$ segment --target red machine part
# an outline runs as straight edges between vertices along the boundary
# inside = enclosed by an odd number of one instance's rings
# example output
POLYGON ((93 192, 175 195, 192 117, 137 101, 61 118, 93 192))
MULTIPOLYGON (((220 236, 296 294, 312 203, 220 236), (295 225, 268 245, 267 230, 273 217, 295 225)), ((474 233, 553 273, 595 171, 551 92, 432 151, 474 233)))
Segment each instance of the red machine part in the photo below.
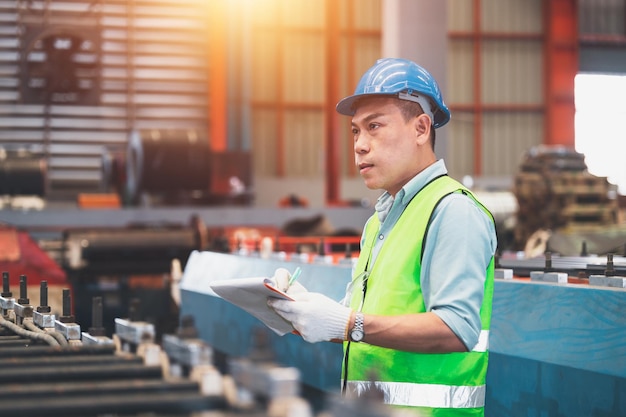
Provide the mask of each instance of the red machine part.
POLYGON ((11 227, 2 227, 0 230, 0 271, 5 271, 9 272, 11 290, 14 294, 19 294, 19 279, 21 274, 27 277, 29 286, 39 286, 41 281, 46 280, 50 286, 63 286, 70 287, 65 271, 51 259, 45 251, 43 251, 27 232, 18 230, 11 227))

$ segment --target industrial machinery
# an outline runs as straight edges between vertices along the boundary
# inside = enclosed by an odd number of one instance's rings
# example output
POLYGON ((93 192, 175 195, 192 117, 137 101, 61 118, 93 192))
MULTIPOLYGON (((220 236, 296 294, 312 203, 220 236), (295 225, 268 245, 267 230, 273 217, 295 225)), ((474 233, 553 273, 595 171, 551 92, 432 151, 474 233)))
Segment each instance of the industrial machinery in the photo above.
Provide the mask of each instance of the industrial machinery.
POLYGON ((606 177, 599 177, 589 173, 583 155, 570 148, 560 147, 539 146, 530 149, 526 154, 515 177, 513 191, 518 202, 517 219, 514 232, 516 248, 523 249, 533 234, 539 230, 564 231, 570 232, 595 231, 617 226, 619 211, 616 189, 608 181, 606 177))
POLYGON ((284 236, 280 228, 272 227, 217 226, 208 228, 199 216, 192 213, 187 221, 140 221, 119 222, 114 225, 85 226, 46 225, 39 228, 30 227, 32 233, 39 234, 39 246, 26 232, 8 228, 0 231, 5 260, 0 255, 0 265, 17 277, 20 270, 35 279, 46 279, 60 299, 59 286, 71 287, 75 296, 74 313, 80 322, 87 321, 91 314, 91 304, 85 301, 101 296, 103 304, 104 326, 108 337, 113 333, 113 319, 120 316, 133 299, 144 300, 138 307, 145 318, 156 326, 158 341, 162 333, 172 332, 176 328, 179 308, 174 289, 191 253, 197 251, 256 253, 261 256, 272 251, 300 251, 303 259, 311 257, 325 258, 345 256, 343 249, 357 250, 359 237, 324 236, 320 238, 308 236, 284 236), (22 248, 17 246, 18 241, 24 243, 22 248))
POLYGON ((187 415, 193 411, 223 407, 224 399, 201 391, 199 382, 186 378, 169 378, 163 360, 154 344, 154 333, 143 323, 123 321, 114 339, 104 336, 101 319, 101 299, 93 299, 93 322, 88 331, 83 331, 72 315, 69 289, 64 292, 63 309, 61 315, 56 315, 48 304, 45 281, 41 281, 40 304, 36 306, 31 304, 26 291, 26 277, 21 275, 19 298, 14 297, 9 286, 8 273, 3 274, 3 290, 0 302, 2 313, 0 320, 0 408, 5 415, 67 416, 132 415, 155 411, 177 415, 187 415), (132 350, 126 347, 134 343, 132 350))
POLYGON ((0 147, 0 209, 7 207, 15 209, 35 209, 39 210, 43 209, 45 205, 44 198, 46 194, 48 186, 48 172, 46 160, 42 156, 37 153, 25 148, 17 148, 15 149, 0 147))
MULTIPOLYGON (((88 300, 96 296, 103 298, 106 333, 110 336, 113 332, 113 319, 124 313, 123 309, 134 299, 142 299, 141 314, 158 327, 157 338, 164 332, 171 332, 176 328, 178 317, 178 307, 171 298, 171 289, 172 279, 171 275, 172 263, 177 262, 183 269, 187 259, 193 250, 200 250, 207 247, 207 231, 203 223, 196 217, 192 217, 187 225, 177 224, 152 224, 144 223, 115 228, 76 228, 64 230, 61 244, 62 250, 61 265, 66 272, 68 281, 72 286, 78 300, 88 300)), ((76 316, 82 321, 86 320, 91 314, 89 303, 77 302, 75 308, 76 316)))
POLYGON ((86 329, 79 324, 71 312, 72 299, 70 289, 63 290, 62 310, 56 315, 57 306, 48 305, 47 281, 40 281, 40 298, 38 306, 29 299, 27 277, 20 275, 19 296, 12 293, 8 272, 3 272, 3 292, 0 297, 0 409, 3 415, 17 415, 61 417, 80 416, 189 416, 211 415, 217 417, 312 417, 316 415, 328 417, 394 417, 396 412, 380 403, 346 400, 330 394, 316 406, 301 394, 300 372, 297 368, 280 365, 263 334, 256 333, 250 354, 244 357, 217 352, 200 337, 193 316, 184 316, 175 332, 164 335, 161 342, 157 343, 154 325, 137 316, 137 310, 130 305, 128 316, 115 318, 112 338, 105 334, 101 297, 93 297, 91 326, 86 329))
POLYGON ((13 150, 7 150, 0 147, 0 195, 14 196, 18 195, 41 196, 45 195, 46 189, 47 173, 45 160, 37 154, 23 149, 13 150))
POLYGON ((113 156, 103 159, 103 171, 107 184, 104 188, 114 188, 123 191, 122 200, 132 205, 138 204, 145 198, 151 199, 151 204, 187 205, 198 204, 212 205, 221 204, 248 205, 254 197, 250 190, 251 182, 251 162, 249 153, 241 151, 226 151, 216 152, 211 149, 206 133, 196 129, 176 130, 141 129, 131 131, 125 156, 113 156), (120 175, 120 164, 125 164, 125 175, 120 175))

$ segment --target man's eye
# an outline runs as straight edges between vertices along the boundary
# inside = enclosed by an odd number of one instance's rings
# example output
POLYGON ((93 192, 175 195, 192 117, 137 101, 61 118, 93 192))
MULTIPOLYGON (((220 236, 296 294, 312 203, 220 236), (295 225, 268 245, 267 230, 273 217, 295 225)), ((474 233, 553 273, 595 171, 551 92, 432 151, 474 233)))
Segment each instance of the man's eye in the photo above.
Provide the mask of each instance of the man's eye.
POLYGON ((374 130, 380 126, 377 124, 372 123, 372 124, 369 125, 369 129, 372 130, 374 130))
POLYGON ((357 135, 359 133, 358 129, 354 128, 352 130, 352 134, 355 135, 357 135))

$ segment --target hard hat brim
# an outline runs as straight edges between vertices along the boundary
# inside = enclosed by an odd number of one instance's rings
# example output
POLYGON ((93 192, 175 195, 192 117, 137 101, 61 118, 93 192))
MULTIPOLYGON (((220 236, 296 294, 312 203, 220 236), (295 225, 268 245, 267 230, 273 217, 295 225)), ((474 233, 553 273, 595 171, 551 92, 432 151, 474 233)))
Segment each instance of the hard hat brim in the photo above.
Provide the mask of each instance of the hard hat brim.
POLYGON ((356 101, 361 99, 373 97, 384 97, 397 98, 397 94, 381 93, 376 93, 374 94, 359 94, 348 96, 342 99, 337 103, 336 108, 337 112, 343 115, 350 116, 354 116, 355 110, 353 106, 356 101))
MULTIPOLYGON (((398 93, 371 93, 369 94, 357 94, 345 97, 338 102, 336 106, 336 111, 343 115, 350 116, 354 116, 356 110, 354 107, 354 103, 358 100, 373 97, 381 97, 398 98, 398 93)), ((438 128, 446 124, 450 119, 450 114, 447 108, 435 114, 433 121, 433 127, 438 128)))

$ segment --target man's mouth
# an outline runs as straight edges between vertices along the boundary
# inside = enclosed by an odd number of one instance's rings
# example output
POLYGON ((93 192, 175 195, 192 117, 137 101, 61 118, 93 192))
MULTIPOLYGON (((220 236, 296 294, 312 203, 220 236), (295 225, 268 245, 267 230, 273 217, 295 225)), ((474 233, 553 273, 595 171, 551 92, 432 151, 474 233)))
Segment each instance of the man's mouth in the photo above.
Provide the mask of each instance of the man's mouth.
POLYGON ((368 169, 369 168, 373 167, 373 164, 365 163, 359 163, 358 166, 360 172, 362 172, 368 169))

